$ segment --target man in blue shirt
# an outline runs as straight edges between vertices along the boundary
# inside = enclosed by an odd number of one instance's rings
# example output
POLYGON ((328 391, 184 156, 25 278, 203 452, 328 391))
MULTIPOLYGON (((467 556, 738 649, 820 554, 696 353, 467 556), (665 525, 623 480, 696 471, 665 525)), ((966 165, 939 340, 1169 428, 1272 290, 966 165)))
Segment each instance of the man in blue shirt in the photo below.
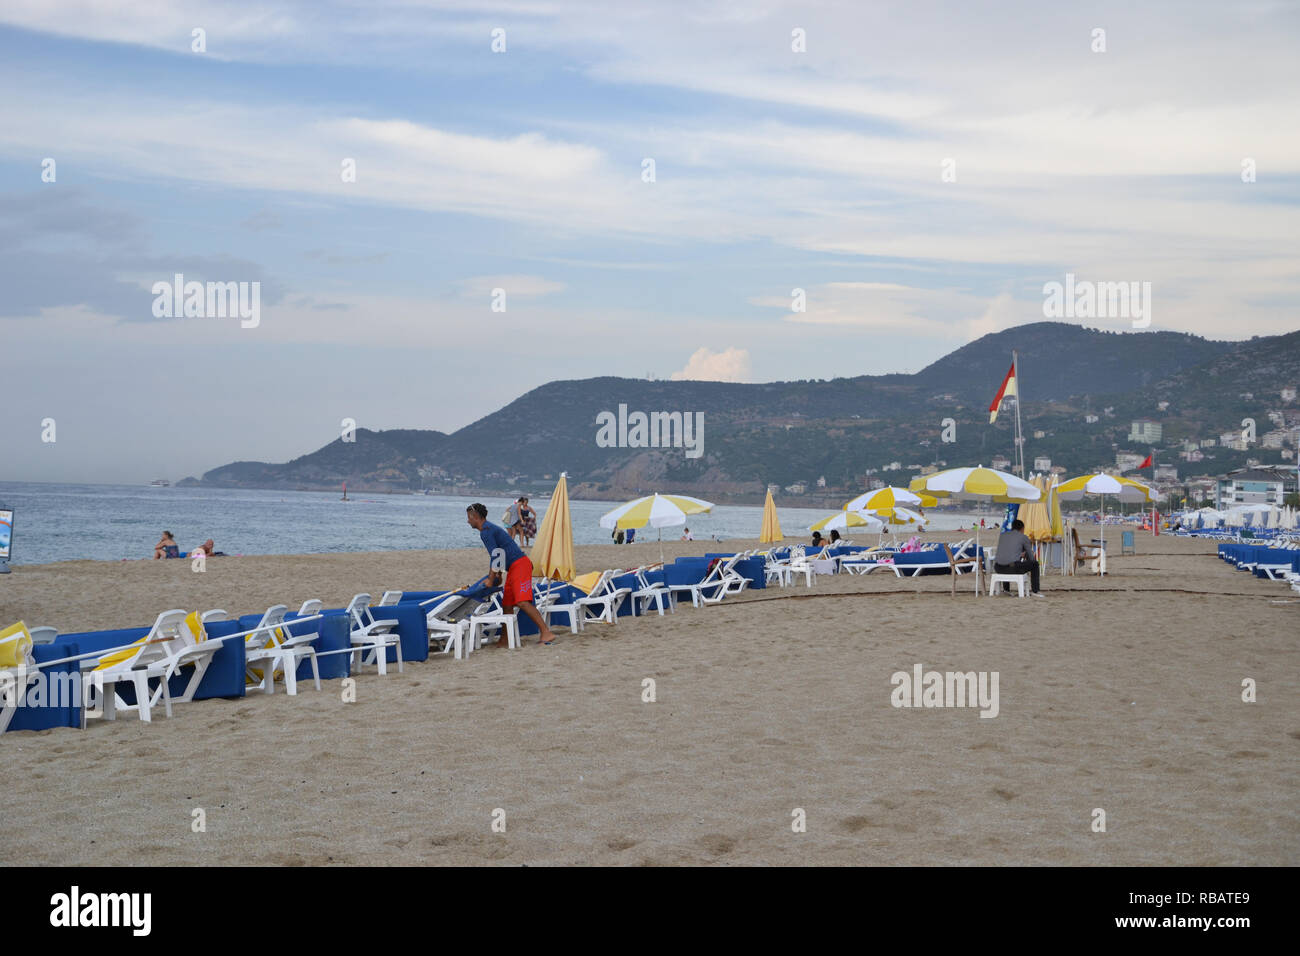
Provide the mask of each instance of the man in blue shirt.
MULTIPOLYGON (((530 560, 506 530, 486 520, 487 508, 479 502, 467 507, 467 523, 480 533, 481 539, 490 556, 488 582, 493 588, 504 581, 501 605, 506 612, 515 606, 537 625, 539 630, 539 643, 549 645, 555 637, 533 603, 532 580, 533 569, 530 560)), ((507 639, 503 633, 499 646, 507 639)))

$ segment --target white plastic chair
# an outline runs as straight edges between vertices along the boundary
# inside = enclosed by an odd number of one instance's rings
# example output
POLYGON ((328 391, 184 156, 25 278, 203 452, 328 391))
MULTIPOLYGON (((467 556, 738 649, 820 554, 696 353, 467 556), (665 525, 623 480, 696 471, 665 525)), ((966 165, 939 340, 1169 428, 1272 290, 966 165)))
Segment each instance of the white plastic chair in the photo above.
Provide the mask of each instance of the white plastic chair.
POLYGON ((0 735, 5 732, 19 707, 24 701, 28 687, 40 678, 40 671, 35 666, 30 647, 26 642, 23 635, 19 634, 7 639, 5 643, 17 644, 22 640, 21 652, 21 661, 15 666, 0 669, 0 735))
POLYGON ((151 722, 151 710, 161 696, 167 717, 172 716, 172 702, 190 702, 219 644, 196 641, 186 622, 187 612, 180 608, 161 613, 149 633, 137 643, 137 649, 126 658, 102 670, 97 669, 98 659, 89 659, 82 662, 83 702, 83 721, 86 716, 92 696, 98 696, 104 720, 116 720, 117 710, 136 710, 143 722, 151 722), (175 699, 170 695, 169 682, 184 666, 194 666, 194 672, 182 694, 175 699), (134 685, 137 703, 129 705, 119 699, 116 693, 116 684, 129 681, 134 685), (148 683, 152 678, 160 681, 157 690, 150 692, 148 683))
POLYGON ((286 605, 276 605, 267 610, 254 631, 246 637, 246 665, 250 668, 259 663, 264 664, 259 686, 267 695, 274 692, 275 675, 278 670, 284 674, 286 693, 291 696, 296 695, 296 673, 300 659, 310 660, 315 689, 320 690, 319 668, 315 648, 311 645, 318 635, 314 631, 294 636, 285 622, 286 605))
POLYGON ((489 629, 505 628, 508 648, 513 649, 520 647, 517 612, 513 607, 510 611, 503 610, 500 603, 500 593, 493 596, 488 609, 474 614, 468 619, 469 629, 465 646, 467 654, 481 647, 489 629))
POLYGON ((647 576, 648 568, 644 566, 635 570, 638 588, 629 595, 635 613, 642 617, 648 610, 652 602, 656 606, 659 616, 663 616, 666 607, 670 613, 675 611, 675 598, 663 582, 649 582, 647 576))
POLYGON ((376 664, 379 675, 384 676, 387 672, 387 648, 395 647, 399 674, 404 668, 400 641, 395 621, 376 622, 370 611, 371 595, 363 593, 354 596, 346 609, 352 626, 349 641, 355 646, 353 669, 359 673, 366 663, 376 664), (370 655, 370 661, 365 660, 367 651, 370 655))
POLYGON ((468 620, 451 620, 447 615, 463 606, 467 600, 472 600, 459 593, 449 593, 419 603, 422 608, 427 607, 426 616, 426 626, 431 648, 435 647, 441 653, 452 653, 455 659, 464 659, 464 644, 470 625, 468 620))

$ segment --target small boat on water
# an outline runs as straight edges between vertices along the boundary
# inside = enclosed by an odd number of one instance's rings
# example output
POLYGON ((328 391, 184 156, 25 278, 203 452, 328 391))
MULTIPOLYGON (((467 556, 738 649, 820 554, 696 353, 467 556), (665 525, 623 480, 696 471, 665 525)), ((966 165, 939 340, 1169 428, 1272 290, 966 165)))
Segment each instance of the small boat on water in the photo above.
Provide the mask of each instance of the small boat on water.
POLYGON ((159 478, 160 479, 155 479, 150 482, 150 487, 169 487, 170 483, 168 480, 159 478))

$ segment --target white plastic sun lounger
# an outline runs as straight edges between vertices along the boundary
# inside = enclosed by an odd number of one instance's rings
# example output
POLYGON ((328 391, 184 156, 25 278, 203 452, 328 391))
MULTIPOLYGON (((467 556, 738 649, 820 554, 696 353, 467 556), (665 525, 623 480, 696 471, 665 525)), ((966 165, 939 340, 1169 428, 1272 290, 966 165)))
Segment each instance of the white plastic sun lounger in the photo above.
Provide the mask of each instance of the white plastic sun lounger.
POLYGON ((137 710, 143 722, 151 722, 151 710, 161 696, 169 718, 173 702, 190 702, 219 644, 198 640, 186 621, 188 613, 180 608, 161 613, 147 635, 125 652, 117 651, 98 659, 83 660, 83 716, 89 716, 89 701, 96 698, 104 719, 114 720, 118 710, 137 710), (194 670, 182 694, 175 699, 170 695, 169 680, 187 666, 193 666, 194 670), (117 696, 116 684, 128 681, 134 685, 137 703, 129 706, 117 696), (151 692, 148 683, 152 678, 159 681, 158 688, 151 692), (106 667, 102 666, 104 661, 114 657, 121 657, 106 667))
POLYGON ((399 674, 404 670, 400 640, 396 629, 397 625, 395 621, 376 622, 370 611, 371 595, 364 593, 354 596, 346 609, 351 622, 350 642, 354 647, 353 669, 359 673, 366 663, 376 663, 379 675, 387 675, 387 648, 395 647, 399 674))

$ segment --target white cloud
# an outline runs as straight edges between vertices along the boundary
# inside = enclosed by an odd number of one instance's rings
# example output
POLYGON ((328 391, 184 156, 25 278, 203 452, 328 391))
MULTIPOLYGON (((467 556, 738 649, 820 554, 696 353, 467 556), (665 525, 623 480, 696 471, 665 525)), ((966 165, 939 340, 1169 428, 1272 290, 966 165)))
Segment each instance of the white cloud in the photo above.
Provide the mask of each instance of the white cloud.
POLYGON ((749 382, 751 374, 751 364, 749 350, 731 347, 719 352, 714 352, 705 346, 692 353, 684 369, 671 374, 670 379, 675 381, 688 380, 727 382, 749 382))
POLYGON ((507 301, 515 297, 534 298, 562 291, 567 287, 564 283, 551 280, 535 275, 516 274, 512 275, 478 276, 465 279, 458 283, 465 298, 472 299, 489 299, 497 288, 505 290, 507 301))

